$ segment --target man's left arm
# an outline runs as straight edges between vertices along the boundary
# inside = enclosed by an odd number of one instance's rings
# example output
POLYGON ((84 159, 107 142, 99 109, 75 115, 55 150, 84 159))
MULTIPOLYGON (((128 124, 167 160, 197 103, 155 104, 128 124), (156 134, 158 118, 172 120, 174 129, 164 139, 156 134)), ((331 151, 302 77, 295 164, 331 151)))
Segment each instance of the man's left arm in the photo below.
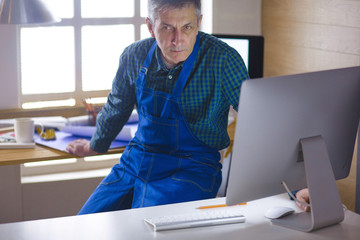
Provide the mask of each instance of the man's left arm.
POLYGON ((224 71, 222 75, 222 87, 228 101, 231 106, 237 111, 240 93, 241 86, 243 82, 249 78, 248 72, 246 68, 245 64, 241 56, 237 52, 237 51, 233 49, 228 52, 226 60, 225 65, 224 71))

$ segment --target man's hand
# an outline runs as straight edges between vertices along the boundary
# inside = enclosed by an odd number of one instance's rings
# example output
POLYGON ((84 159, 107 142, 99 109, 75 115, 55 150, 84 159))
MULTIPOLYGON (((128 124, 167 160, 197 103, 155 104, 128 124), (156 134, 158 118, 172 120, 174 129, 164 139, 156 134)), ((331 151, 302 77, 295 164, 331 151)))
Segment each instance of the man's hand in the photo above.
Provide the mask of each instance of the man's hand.
MULTIPOLYGON (((295 195, 297 199, 298 200, 302 202, 309 203, 309 191, 306 187, 305 189, 303 189, 297 192, 295 195)), ((308 212, 310 211, 310 207, 308 206, 306 206, 300 203, 296 202, 297 206, 301 209, 306 212, 308 212)))
POLYGON ((90 141, 85 139, 78 139, 69 143, 67 147, 66 146, 66 151, 67 151, 72 154, 79 155, 77 156, 83 157, 97 154, 90 146, 90 141))

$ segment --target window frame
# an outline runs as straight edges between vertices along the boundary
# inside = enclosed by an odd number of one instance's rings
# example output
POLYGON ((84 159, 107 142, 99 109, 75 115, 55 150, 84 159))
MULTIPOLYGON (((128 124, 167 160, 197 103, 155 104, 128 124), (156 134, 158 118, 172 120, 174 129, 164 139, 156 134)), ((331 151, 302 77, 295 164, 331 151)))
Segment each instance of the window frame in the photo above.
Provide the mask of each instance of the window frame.
MULTIPOLYGON (((19 94, 20 106, 27 102, 50 101, 71 99, 75 99, 75 106, 83 106, 82 100, 86 98, 93 98, 106 97, 111 90, 82 91, 82 72, 81 68, 82 62, 82 53, 81 32, 83 26, 115 25, 122 24, 129 24, 134 25, 135 33, 135 41, 140 40, 141 36, 141 25, 145 24, 145 18, 141 16, 141 0, 134 0, 134 7, 135 9, 133 17, 103 18, 81 18, 81 0, 73 0, 74 4, 74 14, 73 18, 65 18, 60 22, 46 25, 41 27, 48 27, 69 26, 74 28, 75 62, 75 91, 71 92, 44 94, 22 94, 22 88, 21 67, 19 72, 20 82, 19 94)), ((19 48, 21 52, 21 29, 26 28, 39 27, 37 26, 22 26, 18 28, 19 43, 19 48)), ((19 66, 21 66, 21 59, 19 59, 19 66)))

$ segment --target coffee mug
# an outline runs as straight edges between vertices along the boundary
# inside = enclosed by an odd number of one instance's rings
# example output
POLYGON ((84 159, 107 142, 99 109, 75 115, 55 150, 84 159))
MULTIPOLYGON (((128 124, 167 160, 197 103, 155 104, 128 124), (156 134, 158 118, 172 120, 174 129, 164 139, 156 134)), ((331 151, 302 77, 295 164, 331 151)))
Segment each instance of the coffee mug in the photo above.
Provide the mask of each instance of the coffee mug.
MULTIPOLYGON (((30 118, 17 118, 19 119, 15 119, 14 125, 14 129, 16 142, 21 143, 30 143, 34 142, 34 138, 35 126, 34 120, 30 118)), ((41 124, 37 124, 35 125, 39 125, 42 131, 43 131, 43 127, 41 124)))

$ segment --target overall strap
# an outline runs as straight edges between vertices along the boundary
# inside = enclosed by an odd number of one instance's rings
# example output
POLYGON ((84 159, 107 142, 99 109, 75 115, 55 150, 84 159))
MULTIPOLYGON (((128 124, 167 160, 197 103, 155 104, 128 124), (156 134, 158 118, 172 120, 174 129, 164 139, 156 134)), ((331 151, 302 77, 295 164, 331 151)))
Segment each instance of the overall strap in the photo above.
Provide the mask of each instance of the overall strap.
POLYGON ((157 41, 155 40, 150 49, 151 50, 149 50, 144 62, 143 63, 140 70, 140 74, 142 73, 146 75, 150 64, 151 62, 152 57, 157 45, 157 41))

